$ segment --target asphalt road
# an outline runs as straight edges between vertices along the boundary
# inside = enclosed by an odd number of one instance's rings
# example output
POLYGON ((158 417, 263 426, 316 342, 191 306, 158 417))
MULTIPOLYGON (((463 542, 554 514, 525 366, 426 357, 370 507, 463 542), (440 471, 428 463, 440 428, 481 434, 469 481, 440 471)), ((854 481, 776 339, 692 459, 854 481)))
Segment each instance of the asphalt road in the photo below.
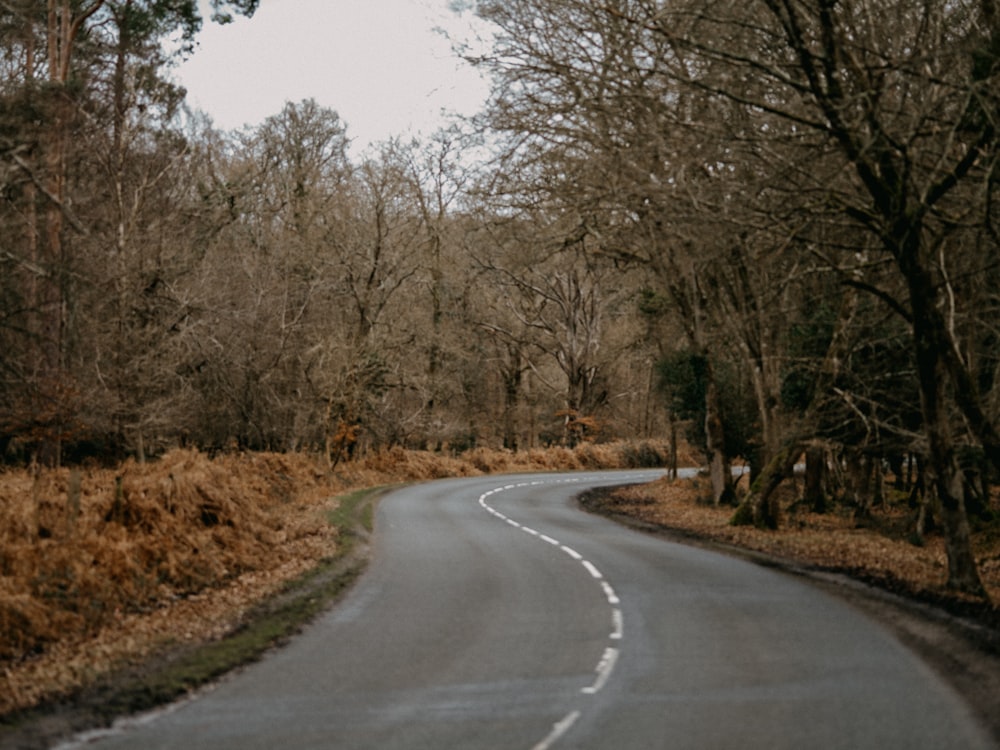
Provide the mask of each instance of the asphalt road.
POLYGON ((879 625, 805 581, 734 558, 665 541, 578 511, 572 498, 587 486, 651 478, 651 472, 493 477, 442 481, 400 490, 384 498, 378 509, 373 563, 348 597, 288 646, 183 703, 76 742, 86 748, 196 749, 315 748, 568 750, 822 748, 992 748, 959 698, 929 669, 879 625))

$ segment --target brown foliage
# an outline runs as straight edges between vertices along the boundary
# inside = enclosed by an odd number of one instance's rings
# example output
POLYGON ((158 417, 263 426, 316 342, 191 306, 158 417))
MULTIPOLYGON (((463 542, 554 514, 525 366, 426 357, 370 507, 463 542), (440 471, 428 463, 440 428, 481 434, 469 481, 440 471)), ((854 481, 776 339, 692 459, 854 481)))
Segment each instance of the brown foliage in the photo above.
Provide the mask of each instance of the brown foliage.
POLYGON ((292 464, 295 459, 281 456, 233 456, 212 460, 192 451, 173 451, 158 462, 144 465, 128 462, 117 471, 89 470, 79 481, 79 511, 69 501, 70 470, 44 471, 35 476, 26 471, 7 472, 0 482, 0 657, 8 662, 43 652, 49 644, 71 633, 78 637, 91 636, 110 620, 129 612, 141 612, 210 587, 215 587, 249 571, 277 565, 293 552, 285 544, 318 535, 334 545, 333 535, 317 513, 305 513, 291 502, 298 496, 307 497, 318 476, 306 466, 292 464))
MULTIPOLYGON (((696 537, 773 555, 812 567, 848 573, 908 593, 946 597, 947 565, 943 538, 929 535, 923 545, 917 546, 910 541, 913 527, 912 512, 904 502, 876 509, 864 524, 859 524, 853 508, 844 507, 830 513, 816 514, 799 502, 796 483, 786 483, 776 492, 785 521, 781 531, 731 525, 732 509, 715 507, 703 500, 707 493, 706 480, 698 479, 665 480, 617 490, 607 501, 613 511, 659 527, 696 537)), ((1000 537, 995 530, 986 529, 973 536, 981 575, 993 601, 997 603, 1000 593, 1000 537)))
POLYGON ((667 458, 669 446, 651 441, 638 445, 623 443, 520 453, 479 449, 458 457, 395 448, 342 464, 332 473, 324 458, 298 454, 232 454, 211 459, 195 451, 175 450, 146 465, 130 461, 114 469, 15 471, 0 473, 0 714, 82 684, 124 661, 142 659, 167 642, 216 638, 231 629, 250 606, 336 550, 338 531, 327 522, 324 511, 335 507, 337 493, 358 488, 492 472, 533 471, 575 468, 624 468, 667 458))

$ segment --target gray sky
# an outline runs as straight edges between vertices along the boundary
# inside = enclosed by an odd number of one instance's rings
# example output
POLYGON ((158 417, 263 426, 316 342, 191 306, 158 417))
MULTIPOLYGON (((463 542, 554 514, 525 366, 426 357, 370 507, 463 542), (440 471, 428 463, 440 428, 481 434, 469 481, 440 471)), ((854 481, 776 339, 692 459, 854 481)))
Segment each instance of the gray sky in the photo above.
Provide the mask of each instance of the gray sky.
POLYGON ((310 98, 337 111, 348 126, 348 136, 354 139, 354 152, 389 136, 421 132, 427 135, 443 123, 442 110, 473 114, 486 96, 487 84, 451 51, 451 45, 434 27, 444 27, 461 38, 468 38, 474 19, 467 13, 460 17, 448 11, 448 0, 263 0, 252 19, 238 18, 226 27, 208 22, 207 2, 202 1, 206 19, 195 54, 177 69, 176 77, 188 90, 188 102, 209 114, 217 128, 228 130, 256 124, 281 110, 286 102, 310 98))

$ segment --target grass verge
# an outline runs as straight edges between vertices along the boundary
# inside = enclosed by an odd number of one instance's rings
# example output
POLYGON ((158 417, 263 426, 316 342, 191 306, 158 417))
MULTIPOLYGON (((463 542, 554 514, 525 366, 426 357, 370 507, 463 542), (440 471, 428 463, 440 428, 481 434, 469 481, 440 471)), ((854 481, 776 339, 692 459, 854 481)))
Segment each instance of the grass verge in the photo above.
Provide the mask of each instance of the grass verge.
POLYGON ((372 497, 385 493, 386 488, 366 488, 357 490, 339 498, 338 506, 326 513, 327 520, 333 525, 341 529, 343 533, 353 538, 357 537, 359 530, 370 536, 373 530, 375 504, 372 497))

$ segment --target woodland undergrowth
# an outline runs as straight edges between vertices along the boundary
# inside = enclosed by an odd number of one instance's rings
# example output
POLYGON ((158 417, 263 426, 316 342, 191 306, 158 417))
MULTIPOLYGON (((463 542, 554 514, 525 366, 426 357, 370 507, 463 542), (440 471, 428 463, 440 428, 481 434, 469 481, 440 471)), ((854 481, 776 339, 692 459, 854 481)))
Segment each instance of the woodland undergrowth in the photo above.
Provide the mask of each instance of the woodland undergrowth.
MULTIPOLYGON (((995 625, 1000 621, 1000 521, 973 520, 973 547, 990 602, 968 597, 947 589, 947 563, 943 536, 938 528, 932 528, 918 541, 914 534, 917 510, 910 507, 906 494, 891 497, 860 519, 851 504, 833 504, 827 513, 814 513, 801 502, 802 481, 786 480, 777 491, 781 513, 780 527, 776 532, 747 525, 732 525, 733 507, 711 505, 706 499, 710 494, 707 477, 672 480, 665 478, 649 484, 614 489, 584 501, 590 507, 640 523, 644 527, 674 532, 684 537, 759 552, 811 569, 845 574, 891 591, 937 604, 957 614, 971 613, 995 625)), ((995 516, 1000 516, 1000 499, 995 491, 988 510, 995 516)))
MULTIPOLYGON (((306 454, 233 453, 211 457, 191 450, 175 450, 156 460, 104 468, 0 471, 0 716, 67 695, 114 671, 137 665, 178 644, 210 642, 238 629, 252 608, 347 546, 338 523, 337 507, 356 490, 438 478, 537 471, 665 466, 669 445, 650 440, 513 452, 477 449, 455 456, 394 448, 331 467, 322 458, 306 454)), ((810 513, 797 500, 801 489, 791 480, 781 487, 783 516, 778 532, 731 525, 732 509, 707 505, 705 478, 660 481, 601 494, 587 501, 592 508, 699 539, 755 550, 809 567, 842 572, 906 594, 955 603, 955 597, 945 590, 946 568, 944 545, 932 528, 920 546, 912 543, 911 511, 903 500, 878 506, 862 524, 846 506, 835 506, 826 514, 810 513)), ((977 526, 974 540, 981 573, 994 603, 1000 601, 1000 528, 995 524, 977 526)), ((698 457, 680 448, 680 465, 696 466, 698 457)), ((995 605, 975 604, 995 615, 995 605)))
POLYGON ((644 441, 510 452, 478 448, 457 456, 393 448, 330 468, 324 459, 309 454, 235 453, 211 457, 192 450, 173 450, 159 459, 140 463, 131 460, 115 468, 0 469, 0 716, 88 685, 103 674, 137 663, 172 645, 214 640, 236 629, 249 609, 322 561, 335 556, 343 541, 335 521, 339 499, 356 489, 441 478, 521 471, 616 468, 663 465, 669 455, 666 444, 644 441))

